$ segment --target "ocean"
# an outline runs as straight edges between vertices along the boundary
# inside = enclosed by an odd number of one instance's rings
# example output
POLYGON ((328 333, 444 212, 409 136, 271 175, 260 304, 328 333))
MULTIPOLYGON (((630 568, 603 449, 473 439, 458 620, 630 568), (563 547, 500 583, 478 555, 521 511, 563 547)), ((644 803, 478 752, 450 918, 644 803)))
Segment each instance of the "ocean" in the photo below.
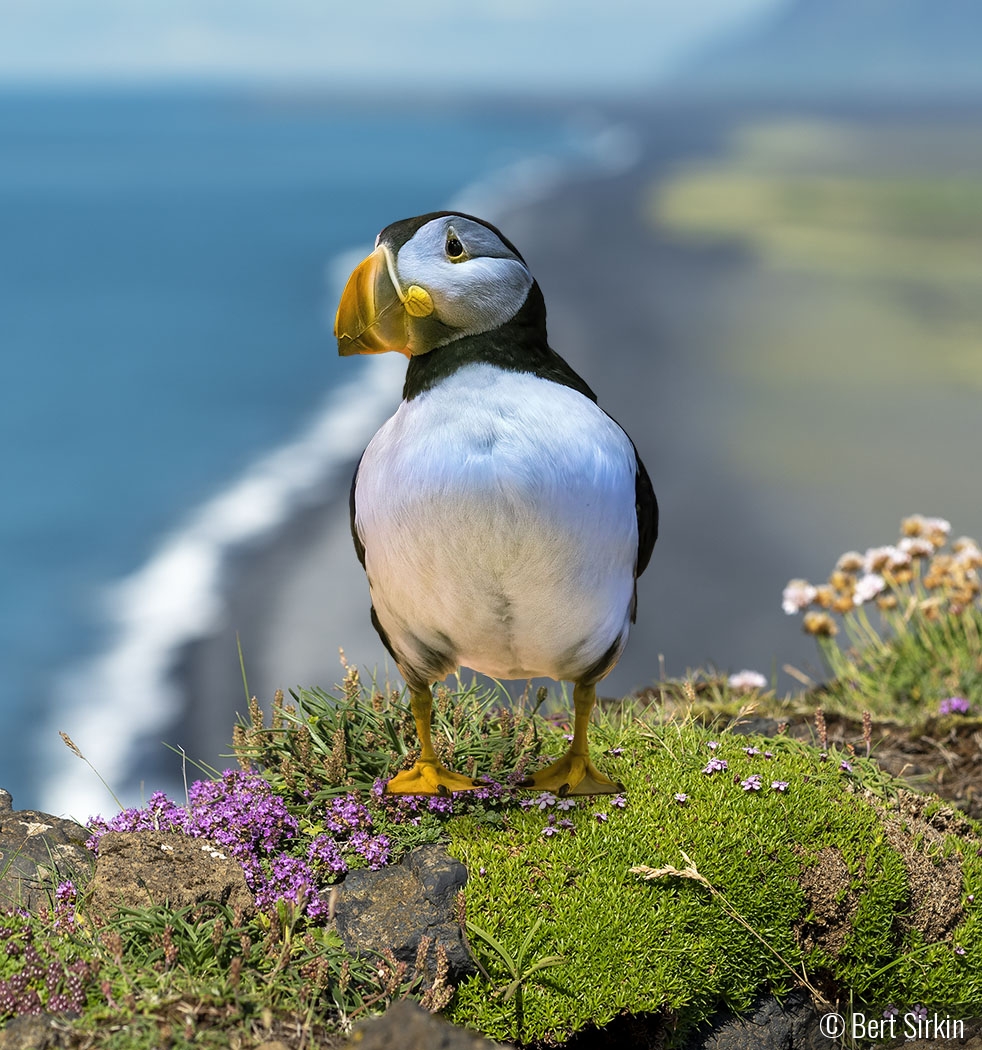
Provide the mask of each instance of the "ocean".
POLYGON ((229 556, 282 524, 334 477, 330 468, 367 439, 381 420, 395 373, 368 361, 339 361, 330 329, 343 275, 389 221, 454 204, 487 214, 543 192, 570 173, 630 162, 630 136, 591 114, 560 107, 370 101, 261 92, 7 92, 0 94, 0 659, 0 784, 21 808, 70 797, 82 764, 58 741, 58 730, 70 727, 77 743, 111 785, 138 741, 178 718, 182 701, 168 677, 178 649, 209 630, 221 613, 221 590, 229 556), (346 417, 341 389, 358 383, 362 432, 346 417))

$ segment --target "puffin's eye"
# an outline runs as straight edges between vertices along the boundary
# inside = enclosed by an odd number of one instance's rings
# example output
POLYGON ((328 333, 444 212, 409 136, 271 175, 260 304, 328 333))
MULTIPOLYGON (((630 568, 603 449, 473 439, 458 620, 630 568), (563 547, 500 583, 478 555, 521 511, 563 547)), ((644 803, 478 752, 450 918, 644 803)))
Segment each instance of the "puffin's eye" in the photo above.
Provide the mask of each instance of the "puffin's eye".
POLYGON ((464 255, 464 249, 462 244, 452 229, 448 230, 445 250, 448 258, 454 261, 459 261, 464 255))

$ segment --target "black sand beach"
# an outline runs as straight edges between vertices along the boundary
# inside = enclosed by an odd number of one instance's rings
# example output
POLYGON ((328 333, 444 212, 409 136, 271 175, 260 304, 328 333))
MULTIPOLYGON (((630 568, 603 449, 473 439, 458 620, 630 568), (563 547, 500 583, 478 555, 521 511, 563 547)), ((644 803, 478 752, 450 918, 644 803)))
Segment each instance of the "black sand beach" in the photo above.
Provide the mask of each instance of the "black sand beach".
MULTIPOLYGON (((549 312, 550 343, 593 385, 601 403, 630 433, 653 479, 661 510, 660 537, 649 569, 640 582, 638 620, 621 663, 601 685, 602 695, 617 696, 650 684, 664 671, 673 676, 707 665, 729 672, 749 667, 778 678, 783 689, 795 684, 780 668, 788 663, 821 678, 817 650, 796 621, 781 612, 781 591, 790 576, 822 577, 842 550, 892 541, 901 516, 915 511, 961 517, 956 532, 979 526, 974 500, 949 483, 877 486, 875 468, 891 451, 878 446, 877 411, 885 418, 890 406, 871 406, 869 419, 836 419, 834 404, 825 424, 851 445, 848 457, 810 478, 808 464, 764 472, 745 452, 747 433, 778 447, 783 439, 752 381, 735 369, 731 356, 752 336, 755 312, 782 315, 782 301, 753 299, 769 291, 747 249, 736 242, 694 244, 658 228, 644 217, 652 187, 684 165, 723 152, 739 115, 701 113, 697 121, 653 112, 628 115, 642 139, 642 158, 630 171, 603 179, 571 180, 548 199, 494 218, 523 253, 542 288, 549 312), (950 491, 945 505, 920 502, 950 491)), ((179 672, 188 696, 186 723, 173 739, 195 757, 222 767, 236 711, 245 707, 235 640, 241 638, 251 692, 267 703, 276 688, 319 685, 328 688, 340 679, 339 646, 364 675, 397 676, 370 624, 367 585, 351 546, 345 487, 305 513, 265 547, 240 558, 230 574, 227 621, 221 633, 190 648, 179 672)), ((787 404, 772 405, 780 421, 810 400, 808 383, 786 378, 787 404)), ((789 278, 789 297, 808 289, 808 277, 789 278)), ((933 447, 939 456, 947 446, 942 434, 933 447)), ((324 354, 336 352, 326 332, 324 354)))

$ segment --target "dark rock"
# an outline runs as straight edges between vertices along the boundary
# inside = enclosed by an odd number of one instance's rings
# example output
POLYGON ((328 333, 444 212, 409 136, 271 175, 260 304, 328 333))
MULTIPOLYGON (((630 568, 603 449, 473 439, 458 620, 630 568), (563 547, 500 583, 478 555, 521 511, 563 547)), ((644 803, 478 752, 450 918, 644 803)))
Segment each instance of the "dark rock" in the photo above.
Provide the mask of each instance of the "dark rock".
POLYGON ((772 718, 760 716, 746 716, 735 720, 727 727, 731 733, 738 735, 752 736, 775 737, 779 735, 779 722, 772 718))
POLYGON ((450 981, 454 984, 476 971, 456 917, 456 894, 466 883, 467 871, 463 864, 450 858, 439 846, 429 845, 416 848, 400 863, 377 871, 357 870, 348 873, 340 889, 336 913, 337 930, 349 952, 361 954, 388 949, 412 971, 421 939, 425 936, 431 940, 427 958, 427 977, 436 971, 436 944, 442 945, 447 954, 450 981))
POLYGON ((141 831, 137 832, 108 832, 99 839, 99 854, 91 884, 90 908, 99 915, 109 916, 120 907, 138 908, 168 903, 174 909, 213 902, 240 909, 246 919, 254 913, 254 902, 241 866, 236 860, 227 856, 212 842, 174 832, 141 831))
POLYGON ((798 989, 780 1000, 770 996, 757 1001, 751 1012, 739 1016, 727 1012, 714 1019, 708 1032, 704 1030, 690 1038, 685 1044, 685 1050, 829 1050, 830 1040, 822 1034, 819 1027, 821 1015, 812 1004, 810 994, 798 989))
POLYGON ((4 1025, 0 1026, 0 1050, 44 1050, 59 1045, 59 1032, 52 1026, 53 1016, 45 1015, 25 1015, 12 1018, 4 1025))
POLYGON ((21 906, 31 912, 50 905, 58 883, 70 879, 78 885, 85 882, 91 874, 93 857, 84 844, 89 834, 85 828, 75 822, 32 810, 14 811, 11 795, 0 789, 0 910, 21 906))
POLYGON ((348 1045, 363 1050, 492 1050, 502 1045, 494 1043, 471 1031, 454 1026, 427 1012, 412 1001, 400 1000, 393 1003, 385 1014, 365 1023, 352 1034, 348 1045))

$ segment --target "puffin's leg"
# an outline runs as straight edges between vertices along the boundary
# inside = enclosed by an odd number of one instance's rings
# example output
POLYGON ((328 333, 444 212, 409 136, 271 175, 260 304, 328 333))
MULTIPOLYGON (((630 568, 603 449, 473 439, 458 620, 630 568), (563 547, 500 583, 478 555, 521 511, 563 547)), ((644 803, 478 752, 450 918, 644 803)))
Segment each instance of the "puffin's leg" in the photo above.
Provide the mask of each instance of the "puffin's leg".
POLYGON ((522 781, 519 787, 552 792, 560 796, 572 795, 615 794, 624 790, 623 785, 609 778, 598 770, 590 760, 587 737, 587 729, 591 713, 596 701, 595 684, 576 683, 574 687, 574 726, 573 739, 567 753, 557 761, 522 781))
POLYGON ((438 759, 432 743, 431 726, 432 694, 428 685, 422 688, 410 687, 411 707, 421 748, 420 756, 412 767, 399 773, 386 783, 386 792, 392 794, 447 795, 454 791, 468 790, 484 786, 482 782, 450 771, 438 759))

